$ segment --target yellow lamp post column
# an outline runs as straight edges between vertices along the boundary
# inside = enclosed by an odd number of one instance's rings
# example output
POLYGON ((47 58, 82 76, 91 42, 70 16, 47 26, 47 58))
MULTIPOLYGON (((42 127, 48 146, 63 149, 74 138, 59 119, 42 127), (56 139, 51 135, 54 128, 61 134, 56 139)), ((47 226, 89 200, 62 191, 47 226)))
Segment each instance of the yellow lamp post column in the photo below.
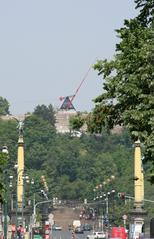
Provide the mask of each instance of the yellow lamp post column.
POLYGON ((22 208, 23 206, 23 182, 24 166, 24 145, 23 136, 20 135, 19 137, 18 144, 17 161, 18 165, 17 174, 17 200, 18 208, 22 208))
POLYGON ((142 164, 141 157, 141 153, 140 142, 139 140, 135 142, 135 146, 134 159, 134 205, 135 207, 139 207, 143 206, 144 198, 144 180, 142 164))
POLYGON ((130 227, 130 231, 132 231, 130 238, 139 238, 144 232, 144 219, 147 214, 147 212, 148 211, 144 210, 144 174, 142 164, 141 153, 141 149, 140 142, 138 139, 135 143, 134 158, 134 205, 133 210, 130 211, 131 221, 130 227))
POLYGON ((18 142, 17 160, 17 166, 18 164, 17 173, 17 206, 20 211, 23 207, 23 189, 24 191, 23 185, 24 187, 23 183, 24 167, 24 147, 23 134, 23 130, 24 122, 22 120, 18 120, 16 117, 15 119, 18 123, 17 127, 19 135, 18 142))

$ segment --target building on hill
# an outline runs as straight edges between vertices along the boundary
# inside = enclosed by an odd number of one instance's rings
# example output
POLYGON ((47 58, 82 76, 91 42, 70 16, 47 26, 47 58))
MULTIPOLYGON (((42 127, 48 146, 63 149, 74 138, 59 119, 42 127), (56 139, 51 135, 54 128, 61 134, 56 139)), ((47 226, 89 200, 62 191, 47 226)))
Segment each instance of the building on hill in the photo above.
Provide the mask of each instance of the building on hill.
POLYGON ((76 116, 77 114, 77 112, 76 111, 72 109, 73 110, 58 110, 55 115, 56 121, 55 125, 57 133, 71 133, 73 137, 74 136, 80 137, 83 132, 86 132, 87 128, 86 125, 83 126, 80 131, 75 131, 73 130, 72 132, 70 125, 70 118, 76 116))
POLYGON ((56 121, 55 124, 56 129, 58 133, 70 133, 70 124, 69 122, 71 117, 76 115, 77 113, 70 99, 70 96, 65 96, 67 97, 63 97, 59 98, 64 101, 63 102, 59 110, 56 111, 55 116, 56 121))
POLYGON ((69 121, 71 117, 76 115, 78 113, 73 109, 71 110, 58 110, 55 115, 56 117, 56 121, 55 126, 58 133, 70 133, 70 126, 69 121))
MULTIPOLYGON (((61 97, 61 100, 63 100, 63 102, 59 110, 58 109, 55 115, 56 121, 55 126, 58 133, 70 133, 73 135, 71 136, 76 136, 80 137, 82 133, 78 131, 72 131, 70 125, 70 118, 76 116, 77 114, 77 112, 74 107, 72 103, 73 97, 75 96, 68 96, 64 97, 61 97)), ((84 130, 84 133, 86 129, 84 126, 81 130, 83 132, 84 130)))

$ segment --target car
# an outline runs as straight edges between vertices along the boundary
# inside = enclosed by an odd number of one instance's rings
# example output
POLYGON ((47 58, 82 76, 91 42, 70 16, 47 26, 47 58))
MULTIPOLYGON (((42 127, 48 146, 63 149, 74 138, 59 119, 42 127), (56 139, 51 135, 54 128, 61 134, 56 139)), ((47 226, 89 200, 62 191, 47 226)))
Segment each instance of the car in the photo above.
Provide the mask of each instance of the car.
POLYGON ((79 226, 75 228, 74 232, 77 233, 84 233, 83 227, 79 226))
POLYGON ((57 224, 53 224, 52 226, 52 230, 57 231, 61 231, 62 229, 62 227, 61 226, 57 224))
POLYGON ((92 232, 92 234, 88 235, 87 234, 87 239, 102 239, 106 238, 106 237, 105 233, 100 231, 98 232, 94 232, 96 231, 92 232))
POLYGON ((91 231, 92 229, 92 225, 91 224, 87 224, 87 223, 83 225, 83 230, 86 231, 91 231))

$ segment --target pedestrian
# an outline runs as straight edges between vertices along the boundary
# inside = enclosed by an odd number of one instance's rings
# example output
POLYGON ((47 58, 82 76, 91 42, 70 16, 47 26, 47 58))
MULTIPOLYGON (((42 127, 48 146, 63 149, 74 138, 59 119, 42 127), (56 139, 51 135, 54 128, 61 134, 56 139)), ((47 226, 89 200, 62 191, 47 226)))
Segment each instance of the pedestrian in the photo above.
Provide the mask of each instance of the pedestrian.
POLYGON ((72 239, 75 239, 75 234, 73 230, 72 233, 72 239))
POLYGON ((23 226, 22 225, 18 225, 20 226, 17 228, 17 235, 19 239, 23 239, 24 237, 25 230, 23 226))

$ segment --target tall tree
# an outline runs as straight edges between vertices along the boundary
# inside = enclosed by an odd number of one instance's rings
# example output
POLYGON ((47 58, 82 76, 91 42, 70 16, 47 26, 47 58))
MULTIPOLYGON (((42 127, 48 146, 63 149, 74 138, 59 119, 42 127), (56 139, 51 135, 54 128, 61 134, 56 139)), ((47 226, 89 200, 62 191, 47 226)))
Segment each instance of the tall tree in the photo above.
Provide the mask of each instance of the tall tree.
POLYGON ((10 114, 9 109, 9 102, 4 98, 0 96, 0 115, 5 115, 10 114))
POLYGON ((5 165, 6 167, 7 161, 7 154, 3 152, 2 153, 2 149, 0 149, 0 202, 1 204, 4 200, 4 193, 6 186, 4 183, 4 176, 5 178, 4 172, 5 174, 4 169, 5 165))
POLYGON ((48 145, 52 144, 52 140, 53 142, 56 134, 55 129, 50 123, 35 115, 31 116, 26 118, 24 122, 25 126, 25 132, 24 137, 26 146, 27 154, 27 167, 29 168, 33 168, 40 169, 42 166, 43 162, 47 160, 48 154, 48 148, 47 150, 48 145))
POLYGON ((92 123, 93 121, 93 130, 101 131, 103 125, 111 129, 116 124, 125 125, 129 130, 134 141, 138 138, 145 144, 145 159, 154 160, 154 39, 153 35, 154 25, 152 14, 154 11, 154 6, 153 1, 136 0, 137 6, 140 10, 138 17, 130 20, 125 20, 122 28, 116 31, 120 39, 120 43, 116 45, 116 54, 114 59, 110 61, 106 60, 100 60, 94 65, 94 69, 98 70, 98 74, 103 76, 103 93, 95 99, 96 106, 93 112, 92 123))
POLYGON ((142 9, 140 11, 140 13, 137 18, 138 18, 141 23, 145 26, 149 26, 147 25, 153 21, 154 13, 154 0, 135 0, 136 5, 137 3, 136 8, 142 9))
POLYGON ((35 115, 42 118, 44 120, 46 120, 54 126, 55 122, 55 113, 52 105, 51 104, 48 106, 47 106, 43 104, 41 105, 36 106, 36 107, 33 113, 35 115))

